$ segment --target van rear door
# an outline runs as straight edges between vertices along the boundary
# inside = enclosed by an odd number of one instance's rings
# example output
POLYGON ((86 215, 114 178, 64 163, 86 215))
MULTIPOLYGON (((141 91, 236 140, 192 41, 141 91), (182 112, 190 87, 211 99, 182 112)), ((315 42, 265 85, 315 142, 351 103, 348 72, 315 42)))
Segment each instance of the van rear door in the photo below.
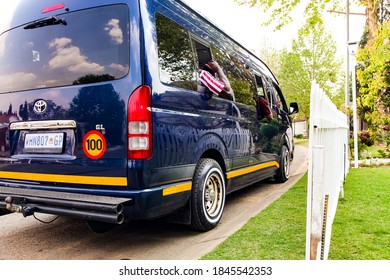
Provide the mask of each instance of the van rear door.
MULTIPOLYGON (((66 4, 54 11, 44 11, 41 2, 35 4, 38 11, 36 20, 27 22, 4 33, 0 36, 0 164, 0 180, 28 185, 34 188, 57 189, 68 190, 76 187, 88 189, 105 186, 116 187, 127 187, 127 103, 130 95, 140 83, 141 77, 132 80, 132 75, 128 75, 130 67, 130 33, 129 6, 122 4, 88 8, 69 9, 66 4)), ((77 1, 67 1, 76 5, 88 5, 77 1)), ((139 47, 135 41, 134 46, 139 47)))

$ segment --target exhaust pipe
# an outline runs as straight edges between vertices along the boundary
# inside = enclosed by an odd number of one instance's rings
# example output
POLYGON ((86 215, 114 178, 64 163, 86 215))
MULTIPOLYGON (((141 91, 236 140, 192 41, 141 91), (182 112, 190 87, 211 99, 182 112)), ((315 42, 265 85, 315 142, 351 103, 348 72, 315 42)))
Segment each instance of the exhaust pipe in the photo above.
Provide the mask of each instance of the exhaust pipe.
MULTIPOLYGON (((41 206, 33 206, 33 213, 36 212, 44 213, 48 214, 61 215, 88 220, 92 220, 102 222, 117 224, 121 224, 124 220, 124 216, 122 213, 118 214, 112 213, 100 213, 88 211, 79 210, 62 208, 52 207, 39 205, 41 206)), ((24 206, 27 207, 32 207, 30 206, 24 206)))
POLYGON ((42 213, 67 216, 77 218, 102 222, 115 224, 119 224, 123 223, 125 217, 122 213, 124 209, 123 203, 115 204, 92 203, 90 202, 70 200, 66 200, 38 197, 31 197, 25 198, 8 196, 2 202, 0 199, 0 208, 6 208, 8 211, 22 213, 24 217, 32 215, 35 213, 42 213))
MULTIPOLYGON (((80 209, 89 210, 100 212, 104 212, 120 214, 123 212, 123 204, 111 205, 99 203, 90 203, 82 201, 67 200, 63 200, 50 198, 32 197, 28 197, 28 199, 21 199, 20 203, 30 203, 28 204, 46 205, 59 206, 59 207, 80 209)), ((16 198, 8 197, 5 199, 6 204, 12 204, 13 200, 19 200, 16 198), (11 200, 7 201, 8 198, 11 200)))

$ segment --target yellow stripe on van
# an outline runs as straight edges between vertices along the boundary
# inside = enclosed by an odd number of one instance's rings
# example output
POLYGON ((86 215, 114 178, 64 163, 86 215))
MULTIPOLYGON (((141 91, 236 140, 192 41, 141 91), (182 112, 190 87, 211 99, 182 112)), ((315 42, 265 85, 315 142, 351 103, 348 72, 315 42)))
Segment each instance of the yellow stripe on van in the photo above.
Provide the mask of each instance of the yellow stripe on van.
POLYGON ((63 175, 53 174, 30 173, 18 172, 12 172, 0 171, 0 179, 9 179, 20 180, 37 181, 46 182, 65 183, 77 184, 96 185, 119 186, 127 186, 127 177, 112 177, 90 176, 63 175))
POLYGON ((186 183, 176 185, 163 189, 163 196, 173 195, 174 194, 182 192, 189 191, 192 189, 192 183, 190 182, 186 183))
POLYGON ((233 178, 247 174, 263 169, 271 167, 274 167, 279 168, 279 164, 275 161, 271 162, 270 162, 252 166, 245 168, 240 169, 235 171, 228 172, 227 175, 227 179, 229 179, 233 178))

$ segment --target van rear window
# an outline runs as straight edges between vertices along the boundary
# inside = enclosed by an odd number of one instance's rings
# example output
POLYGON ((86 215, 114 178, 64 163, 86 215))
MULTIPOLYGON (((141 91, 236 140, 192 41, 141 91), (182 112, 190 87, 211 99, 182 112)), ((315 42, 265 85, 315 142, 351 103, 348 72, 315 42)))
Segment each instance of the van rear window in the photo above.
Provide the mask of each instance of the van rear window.
POLYGON ((61 14, 56 16, 39 20, 11 30, 2 34, 0 38, 0 93, 43 88, 92 83, 119 79, 127 75, 129 68, 129 13, 127 5, 114 5, 61 14))

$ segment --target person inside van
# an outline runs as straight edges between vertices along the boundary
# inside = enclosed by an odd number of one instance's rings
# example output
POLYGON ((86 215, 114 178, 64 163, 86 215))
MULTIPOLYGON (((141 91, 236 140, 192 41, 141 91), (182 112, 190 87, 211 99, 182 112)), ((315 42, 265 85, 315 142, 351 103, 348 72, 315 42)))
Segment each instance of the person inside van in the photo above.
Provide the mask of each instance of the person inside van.
POLYGON ((203 68, 199 70, 199 76, 201 84, 207 88, 213 93, 219 96, 219 97, 231 100, 234 100, 234 94, 229 81, 224 73, 222 69, 217 62, 213 61, 208 61, 203 68), (217 75, 218 79, 214 76, 217 75))
POLYGON ((269 103, 266 99, 266 98, 262 96, 258 96, 257 105, 256 107, 257 111, 257 118, 260 120, 264 118, 265 118, 269 121, 273 120, 272 119, 272 114, 269 103))

